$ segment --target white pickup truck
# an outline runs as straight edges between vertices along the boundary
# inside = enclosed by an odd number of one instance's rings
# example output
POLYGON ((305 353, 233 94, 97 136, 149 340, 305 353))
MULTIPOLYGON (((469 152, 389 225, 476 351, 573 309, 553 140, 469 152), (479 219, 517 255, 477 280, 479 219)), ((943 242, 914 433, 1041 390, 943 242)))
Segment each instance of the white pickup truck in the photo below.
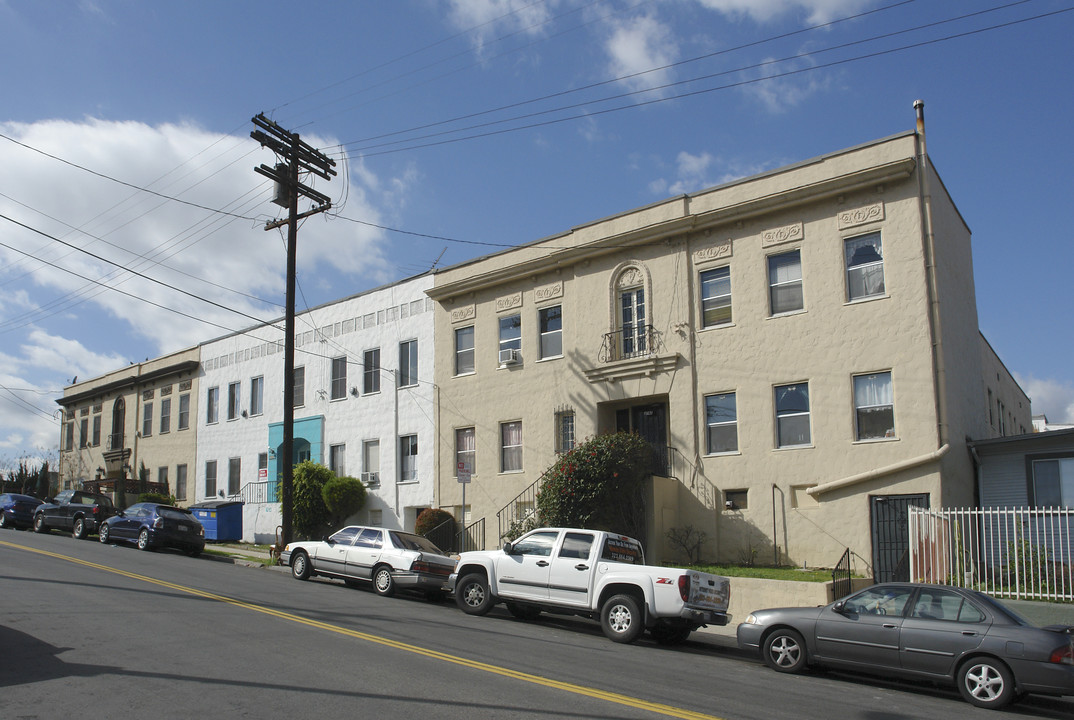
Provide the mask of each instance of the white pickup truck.
POLYGON ((510 612, 521 619, 533 619, 542 611, 599 618, 604 634, 614 642, 633 643, 647 628, 660 644, 682 643, 692 631, 704 625, 727 625, 731 616, 727 613, 730 589, 727 578, 697 571, 644 565, 642 545, 632 538, 602 531, 562 528, 542 528, 530 532, 494 551, 474 551, 461 553, 447 587, 454 591, 457 604, 466 614, 484 615, 502 600, 510 612))

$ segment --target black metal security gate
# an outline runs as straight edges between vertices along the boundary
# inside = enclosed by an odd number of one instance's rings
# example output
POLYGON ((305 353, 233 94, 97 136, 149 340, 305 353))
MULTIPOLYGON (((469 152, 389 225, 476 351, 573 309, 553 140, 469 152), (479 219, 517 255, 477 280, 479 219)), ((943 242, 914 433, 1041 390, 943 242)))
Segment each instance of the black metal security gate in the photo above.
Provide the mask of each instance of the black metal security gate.
POLYGON ((871 502, 872 546, 873 560, 873 582, 909 581, 909 547, 908 508, 912 506, 929 508, 929 494, 924 494, 873 496, 871 502))
POLYGON ((849 595, 852 590, 852 579, 850 562, 851 558, 851 550, 847 548, 832 572, 833 588, 833 600, 839 600, 849 595))

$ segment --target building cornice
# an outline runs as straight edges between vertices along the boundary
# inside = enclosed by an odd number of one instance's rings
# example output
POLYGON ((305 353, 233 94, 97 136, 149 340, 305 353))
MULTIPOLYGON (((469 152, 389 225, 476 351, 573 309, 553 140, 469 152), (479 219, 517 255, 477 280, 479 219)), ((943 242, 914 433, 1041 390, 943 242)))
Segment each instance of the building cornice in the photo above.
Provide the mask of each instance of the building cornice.
POLYGON ((514 282, 600 256, 621 251, 626 248, 658 242, 683 233, 714 229, 723 225, 740 222, 762 215, 866 188, 902 181, 913 175, 917 161, 911 156, 894 161, 776 192, 703 212, 693 213, 690 206, 719 189, 700 194, 677 197, 661 204, 599 222, 611 223, 635 213, 666 209, 673 218, 621 233, 612 233, 592 242, 569 246, 582 231, 592 228, 599 223, 574 228, 568 233, 508 251, 522 254, 538 252, 541 256, 522 259, 500 268, 480 273, 471 273, 454 281, 446 281, 426 291, 432 299, 440 302, 479 290, 514 282), (545 251, 541 248, 556 248, 545 251))
POLYGON ((196 360, 188 360, 151 371, 140 375, 136 374, 130 375, 78 392, 63 396, 55 401, 65 408, 93 398, 105 396, 137 385, 152 382, 171 375, 179 375, 196 371, 200 367, 200 362, 196 360))

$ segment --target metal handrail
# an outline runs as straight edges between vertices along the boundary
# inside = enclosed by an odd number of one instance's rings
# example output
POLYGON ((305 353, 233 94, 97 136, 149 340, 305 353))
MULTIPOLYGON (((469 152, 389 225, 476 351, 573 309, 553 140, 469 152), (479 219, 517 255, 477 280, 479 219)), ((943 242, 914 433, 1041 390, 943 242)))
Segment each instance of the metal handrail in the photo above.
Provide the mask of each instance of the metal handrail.
POLYGON ((604 334, 598 356, 599 361, 605 363, 640 357, 646 357, 655 353, 659 342, 658 336, 653 326, 646 324, 627 329, 621 329, 604 334))

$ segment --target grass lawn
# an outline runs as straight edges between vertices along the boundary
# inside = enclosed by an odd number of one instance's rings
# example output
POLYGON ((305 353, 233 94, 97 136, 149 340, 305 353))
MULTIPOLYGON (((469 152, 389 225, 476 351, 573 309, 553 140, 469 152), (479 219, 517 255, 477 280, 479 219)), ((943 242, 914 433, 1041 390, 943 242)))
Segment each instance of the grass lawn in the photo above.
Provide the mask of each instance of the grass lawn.
POLYGON ((817 569, 804 570, 792 567, 777 567, 722 565, 701 565, 691 567, 700 571, 728 577, 746 577, 777 580, 808 582, 824 582, 832 580, 831 570, 817 569))

